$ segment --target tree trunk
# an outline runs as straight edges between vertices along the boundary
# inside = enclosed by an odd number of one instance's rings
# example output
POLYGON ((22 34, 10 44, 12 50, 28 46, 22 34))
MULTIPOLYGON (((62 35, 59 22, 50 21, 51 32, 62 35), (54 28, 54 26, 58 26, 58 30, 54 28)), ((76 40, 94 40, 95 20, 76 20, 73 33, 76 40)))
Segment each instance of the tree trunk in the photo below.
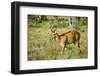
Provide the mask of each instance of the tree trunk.
POLYGON ((73 27, 71 28, 75 27, 76 22, 76 18, 73 16, 71 16, 68 18, 69 22, 69 27, 73 27))

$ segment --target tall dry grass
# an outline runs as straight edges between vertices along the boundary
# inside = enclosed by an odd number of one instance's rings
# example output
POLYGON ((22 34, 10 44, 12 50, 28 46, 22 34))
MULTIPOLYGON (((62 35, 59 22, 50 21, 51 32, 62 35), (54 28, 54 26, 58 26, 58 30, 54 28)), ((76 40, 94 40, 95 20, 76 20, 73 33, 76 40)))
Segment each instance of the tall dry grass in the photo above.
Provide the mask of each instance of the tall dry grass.
MULTIPOLYGON (((55 40, 51 40, 49 39, 53 36, 48 35, 48 32, 49 28, 42 28, 28 27, 28 59, 29 61, 34 60, 50 60, 65 59, 76 59, 87 58, 88 56, 88 44, 87 46, 88 41, 87 38, 88 40, 87 36, 88 38, 87 34, 87 30, 83 31, 79 31, 81 35, 80 42, 80 48, 81 52, 79 55, 78 50, 74 44, 69 44, 65 47, 67 48, 64 53, 64 55, 61 55, 60 52, 60 47, 59 42, 58 44, 55 40)), ((61 34, 69 30, 70 30, 72 29, 62 28, 57 28, 57 32, 60 34, 61 34)), ((82 29, 84 29, 83 27, 82 29)))

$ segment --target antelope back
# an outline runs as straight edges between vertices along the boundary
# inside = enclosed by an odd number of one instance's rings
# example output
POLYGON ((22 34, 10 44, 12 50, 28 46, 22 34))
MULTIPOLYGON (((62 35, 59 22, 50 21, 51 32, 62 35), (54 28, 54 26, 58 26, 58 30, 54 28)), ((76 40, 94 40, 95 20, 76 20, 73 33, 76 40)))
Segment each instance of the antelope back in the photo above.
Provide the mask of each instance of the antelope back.
POLYGON ((64 34, 62 34, 62 36, 66 36, 67 40, 67 42, 70 42, 68 43, 73 42, 79 41, 80 37, 80 33, 74 30, 67 32, 64 34))

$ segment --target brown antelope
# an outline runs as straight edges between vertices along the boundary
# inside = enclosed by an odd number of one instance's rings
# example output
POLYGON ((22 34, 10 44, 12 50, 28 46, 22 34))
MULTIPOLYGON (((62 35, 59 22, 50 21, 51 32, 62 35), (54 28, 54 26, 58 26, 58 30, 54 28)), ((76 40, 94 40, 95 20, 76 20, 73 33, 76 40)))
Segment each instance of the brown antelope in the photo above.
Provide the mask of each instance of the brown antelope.
POLYGON ((55 37, 53 37, 58 43, 59 41, 60 47, 61 45, 61 49, 60 53, 63 54, 64 54, 65 46, 70 43, 74 43, 79 49, 80 47, 79 41, 80 39, 80 33, 75 30, 71 30, 60 35, 55 31, 57 30, 50 29, 50 33, 48 34, 51 34, 55 37))

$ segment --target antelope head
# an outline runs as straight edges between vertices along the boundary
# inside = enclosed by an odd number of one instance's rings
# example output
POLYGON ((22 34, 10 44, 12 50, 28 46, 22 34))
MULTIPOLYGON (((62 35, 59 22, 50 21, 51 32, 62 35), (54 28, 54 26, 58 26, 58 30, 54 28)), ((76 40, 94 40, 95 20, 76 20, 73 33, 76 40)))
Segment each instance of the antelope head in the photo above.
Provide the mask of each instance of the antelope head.
POLYGON ((57 33, 55 28, 50 28, 48 33, 51 38, 50 40, 53 39, 55 39, 57 33))

